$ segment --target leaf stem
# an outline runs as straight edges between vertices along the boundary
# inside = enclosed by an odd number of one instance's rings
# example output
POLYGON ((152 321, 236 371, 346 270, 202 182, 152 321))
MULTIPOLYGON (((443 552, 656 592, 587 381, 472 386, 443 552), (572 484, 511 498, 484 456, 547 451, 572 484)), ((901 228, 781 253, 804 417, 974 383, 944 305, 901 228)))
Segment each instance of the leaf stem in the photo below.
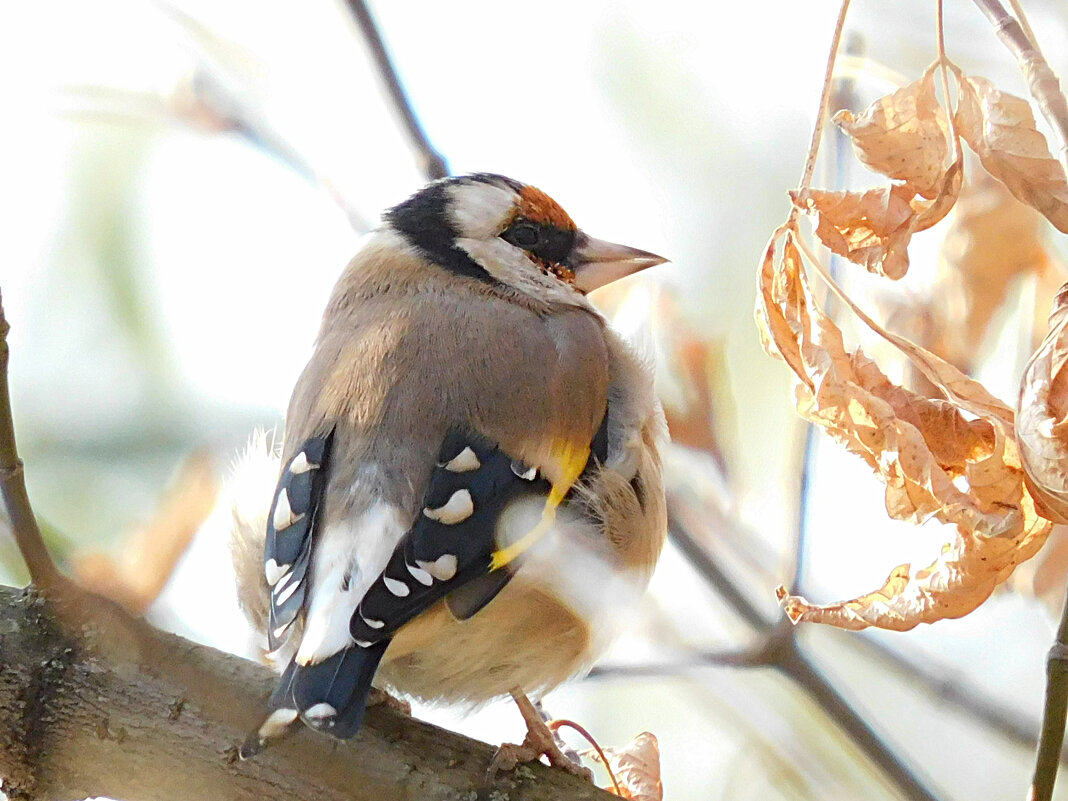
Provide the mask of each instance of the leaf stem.
POLYGON ((950 162, 954 164, 961 156, 961 148, 960 139, 956 131, 953 106, 950 91, 948 73, 950 62, 946 54, 944 28, 944 19, 943 0, 938 0, 936 9, 937 51, 947 118, 953 149, 950 162))
POLYGON ((567 727, 572 729, 585 738, 595 751, 607 771, 617 796, 623 797, 623 793, 620 787, 614 772, 602 748, 593 736, 582 725, 567 719, 556 719, 546 723, 549 729, 555 733, 559 728, 567 727))
POLYGON ((828 57, 817 116, 798 192, 798 202, 793 203, 788 220, 790 226, 795 225, 810 189, 827 114, 832 89, 834 69, 850 0, 842 0, 828 57))

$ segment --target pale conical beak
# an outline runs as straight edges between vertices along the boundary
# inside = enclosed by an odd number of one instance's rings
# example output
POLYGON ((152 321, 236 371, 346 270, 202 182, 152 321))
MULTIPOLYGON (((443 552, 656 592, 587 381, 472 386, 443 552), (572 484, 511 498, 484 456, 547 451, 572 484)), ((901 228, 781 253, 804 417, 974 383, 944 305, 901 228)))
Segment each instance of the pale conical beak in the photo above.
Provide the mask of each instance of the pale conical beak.
POLYGON ((574 286, 582 292, 587 293, 646 268, 667 262, 666 258, 634 248, 597 239, 579 231, 577 235, 575 245, 567 259, 568 265, 575 273, 574 286))

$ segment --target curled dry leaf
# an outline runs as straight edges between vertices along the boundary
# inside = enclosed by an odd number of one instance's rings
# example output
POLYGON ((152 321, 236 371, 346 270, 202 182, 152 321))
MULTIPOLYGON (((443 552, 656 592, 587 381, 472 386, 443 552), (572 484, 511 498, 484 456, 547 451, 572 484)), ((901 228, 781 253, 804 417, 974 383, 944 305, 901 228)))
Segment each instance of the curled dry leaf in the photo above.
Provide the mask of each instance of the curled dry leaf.
MULTIPOLYGON (((663 801, 663 790, 661 781, 660 754, 657 739, 651 732, 643 732, 621 748, 604 748, 603 752, 608 761, 608 767, 615 777, 619 785, 620 797, 634 801, 663 801)), ((597 758, 596 752, 590 748, 581 755, 593 759, 597 758)), ((615 795, 615 787, 604 788, 615 795)))
POLYGON ((790 194, 795 206, 817 218, 816 235, 828 249, 874 273, 898 280, 909 269, 908 245, 913 234, 937 224, 953 206, 962 186, 963 164, 959 146, 952 136, 948 117, 937 101, 934 84, 935 66, 930 67, 921 79, 877 101, 858 117, 847 111, 839 112, 833 119, 850 138, 859 157, 871 168, 901 182, 863 192, 833 192, 821 190, 790 194), (947 166, 945 162, 951 145, 956 158, 947 166))
POLYGON ((1068 285, 1064 285, 1056 298, 1050 317, 1050 332, 1029 362, 1022 377, 1016 421, 1016 434, 1029 487, 1042 514, 1058 523, 1068 523, 1068 368, 1068 285))
POLYGON ((808 285, 795 227, 787 223, 774 234, 761 265, 757 318, 767 351, 785 360, 799 380, 796 392, 798 412, 862 458, 885 483, 887 510, 893 517, 918 523, 932 517, 956 525, 956 536, 929 567, 913 572, 907 564, 897 567, 880 589, 850 600, 821 607, 780 591, 780 600, 791 620, 823 622, 849 629, 876 627, 905 631, 921 623, 965 615, 985 600, 1019 563, 1035 554, 1050 530, 1050 523, 1039 516, 1026 486, 1012 431, 1012 411, 977 383, 918 346, 874 327, 921 365, 924 374, 952 400, 932 400, 895 385, 859 349, 847 353, 840 330, 819 308, 808 285))
POLYGON ((1020 200, 1040 211, 1060 231, 1068 233, 1068 185, 1061 164, 1051 156, 1045 137, 1037 130, 1030 104, 1025 100, 999 90, 988 80, 978 77, 966 77, 958 73, 960 95, 955 121, 959 133, 976 153, 986 170, 1003 183, 1020 200))
POLYGON ((909 265, 907 247, 912 234, 912 224, 916 215, 910 203, 915 194, 907 185, 894 185, 860 193, 856 192, 813 190, 801 201, 797 193, 791 192, 792 201, 805 211, 817 217, 816 236, 833 252, 863 266, 870 272, 896 279, 905 275, 909 265))
POLYGON ((941 190, 944 167, 950 140, 949 118, 937 99, 934 80, 937 66, 932 65, 920 79, 874 102, 859 117, 847 110, 839 111, 832 120, 850 137, 856 154, 861 161, 873 170, 905 183, 912 191, 907 197, 918 194, 930 199, 937 196, 941 190))
POLYGON ((835 192, 811 189, 802 199, 797 192, 790 192, 791 200, 801 209, 817 217, 816 235, 830 251, 866 268, 870 272, 894 279, 903 278, 909 267, 907 248, 913 234, 932 226, 941 220, 953 206, 960 191, 963 175, 962 162, 959 158, 939 176, 939 193, 930 201, 917 199, 910 184, 897 184, 864 192, 835 192))

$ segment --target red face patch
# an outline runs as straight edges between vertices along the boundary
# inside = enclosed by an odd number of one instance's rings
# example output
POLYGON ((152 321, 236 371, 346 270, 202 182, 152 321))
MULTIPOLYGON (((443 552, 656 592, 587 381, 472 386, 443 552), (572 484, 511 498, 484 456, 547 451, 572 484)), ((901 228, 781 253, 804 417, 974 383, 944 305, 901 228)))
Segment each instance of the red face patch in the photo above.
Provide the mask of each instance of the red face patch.
POLYGON ((553 199, 537 188, 530 186, 524 186, 520 193, 518 208, 518 216, 535 223, 546 224, 564 230, 576 230, 576 225, 569 216, 553 199))

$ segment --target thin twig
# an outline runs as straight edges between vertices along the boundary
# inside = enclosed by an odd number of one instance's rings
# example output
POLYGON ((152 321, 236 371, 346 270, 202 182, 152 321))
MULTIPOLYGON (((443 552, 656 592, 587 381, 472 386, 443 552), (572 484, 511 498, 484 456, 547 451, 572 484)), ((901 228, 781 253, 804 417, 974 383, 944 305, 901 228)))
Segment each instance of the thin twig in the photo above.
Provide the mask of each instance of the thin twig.
POLYGON ((804 689, 812 700, 849 736, 850 740, 892 780, 908 799, 915 801, 935 801, 939 798, 905 765, 898 758, 893 750, 863 718, 838 690, 827 679, 798 649, 794 640, 789 640, 794 644, 792 649, 785 652, 774 668, 804 689))
MULTIPOLYGON (((985 726, 993 733, 1011 743, 1033 751, 1037 744, 1035 721, 986 697, 983 692, 943 665, 933 664, 928 668, 870 636, 851 632, 840 632, 842 644, 896 673, 911 686, 919 688, 948 711, 967 717, 985 726)), ((767 657, 755 648, 744 649, 699 651, 682 654, 672 660, 598 665, 586 677, 590 680, 684 676, 704 669, 719 667, 750 667, 767 666, 767 657)), ((1068 765, 1068 753, 1062 749, 1061 764, 1068 765)))
POLYGON ((801 652, 790 624, 783 619, 771 621, 746 597, 744 592, 708 554, 693 534, 669 510, 669 537, 706 581, 724 598, 736 613, 763 636, 757 647, 739 653, 738 664, 765 665, 776 670, 806 691, 809 696, 852 740, 857 747, 901 790, 905 797, 917 801, 935 801, 936 797, 855 709, 801 652))
POLYGON ((1044 116, 1059 138, 1061 163, 1068 173, 1068 105, 1057 78, 1042 54, 1037 42, 1028 32, 1030 28, 1022 14, 1022 8, 1014 5, 1021 20, 1013 19, 999 0, 973 0, 994 26, 997 35, 1016 58, 1032 94, 1044 116))
POLYGON ((1047 657, 1047 684, 1044 711, 1036 757, 1036 764, 1028 801, 1047 801, 1051 799, 1058 771, 1065 730, 1066 713, 1068 709, 1068 596, 1065 603, 1056 639, 1047 657))
POLYGON ((41 587, 55 586, 60 580, 60 574, 46 548, 43 537, 34 515, 25 487, 23 464, 17 452, 8 384, 9 345, 6 338, 10 328, 3 311, 2 294, 0 294, 0 488, 11 525, 11 530, 34 583, 41 587))
POLYGON ((821 94, 819 107, 798 193, 798 198, 791 210, 788 224, 795 224, 808 195, 818 154, 831 94, 833 72, 850 0, 843 0, 833 36, 825 72, 824 84, 821 94))
POLYGON ((365 0, 347 0, 347 4, 355 19, 370 49, 380 76, 388 92, 396 112, 400 117, 419 159, 421 171, 431 180, 446 177, 450 173, 445 159, 431 144, 400 81, 395 67, 365 0))
MULTIPOLYGON (((1026 749, 1034 749, 1036 745, 1034 720, 994 701, 975 686, 944 665, 934 664, 926 667, 895 649, 887 646, 871 636, 842 632, 842 640, 881 665, 895 671, 911 685, 927 692, 939 705, 979 722, 1001 737, 1026 749)), ((1068 765, 1068 754, 1061 754, 1062 763, 1068 765)))

